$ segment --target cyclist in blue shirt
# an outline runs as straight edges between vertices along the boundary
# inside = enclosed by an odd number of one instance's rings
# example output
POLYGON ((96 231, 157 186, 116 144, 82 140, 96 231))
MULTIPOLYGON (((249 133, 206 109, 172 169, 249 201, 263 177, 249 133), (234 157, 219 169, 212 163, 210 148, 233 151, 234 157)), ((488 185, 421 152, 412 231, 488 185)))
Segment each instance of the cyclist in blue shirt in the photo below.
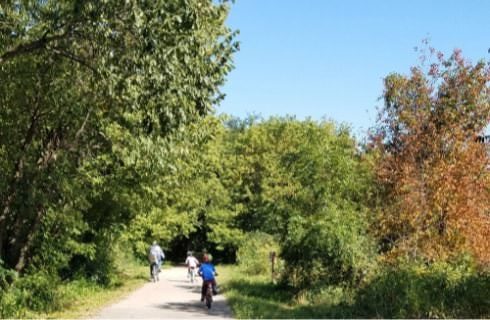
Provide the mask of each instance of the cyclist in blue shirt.
POLYGON ((201 292, 201 301, 204 301, 205 293, 206 295, 206 290, 208 283, 212 283, 213 293, 215 295, 217 294, 216 285, 216 281, 215 276, 217 276, 217 273, 214 266, 210 261, 209 257, 206 253, 203 257, 201 266, 200 267, 198 273, 203 279, 202 289, 201 292))

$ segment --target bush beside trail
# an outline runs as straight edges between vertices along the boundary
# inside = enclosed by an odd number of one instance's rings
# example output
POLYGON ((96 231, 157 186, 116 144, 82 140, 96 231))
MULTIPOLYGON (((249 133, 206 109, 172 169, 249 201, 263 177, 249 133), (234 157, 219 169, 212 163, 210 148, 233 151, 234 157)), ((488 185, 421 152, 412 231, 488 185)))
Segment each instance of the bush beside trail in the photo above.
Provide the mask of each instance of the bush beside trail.
POLYGON ((490 314, 490 303, 488 299, 488 293, 490 289, 490 272, 476 270, 469 261, 451 264, 441 263, 430 265, 405 262, 397 266, 391 265, 380 265, 374 275, 358 286, 326 285, 304 290, 299 296, 295 289, 282 283, 273 284, 269 274, 246 275, 240 267, 224 268, 222 273, 221 282, 236 318, 391 318, 488 318, 490 314))

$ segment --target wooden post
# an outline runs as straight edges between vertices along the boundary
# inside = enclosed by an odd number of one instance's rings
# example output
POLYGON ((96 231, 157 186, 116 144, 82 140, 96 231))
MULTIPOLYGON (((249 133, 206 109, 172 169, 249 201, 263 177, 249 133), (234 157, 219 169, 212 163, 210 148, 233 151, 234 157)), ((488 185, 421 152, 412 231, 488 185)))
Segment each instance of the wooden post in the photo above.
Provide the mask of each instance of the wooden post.
POLYGON ((275 269, 276 253, 275 251, 271 251, 269 255, 269 256, 271 263, 271 277, 273 283, 275 280, 275 269))

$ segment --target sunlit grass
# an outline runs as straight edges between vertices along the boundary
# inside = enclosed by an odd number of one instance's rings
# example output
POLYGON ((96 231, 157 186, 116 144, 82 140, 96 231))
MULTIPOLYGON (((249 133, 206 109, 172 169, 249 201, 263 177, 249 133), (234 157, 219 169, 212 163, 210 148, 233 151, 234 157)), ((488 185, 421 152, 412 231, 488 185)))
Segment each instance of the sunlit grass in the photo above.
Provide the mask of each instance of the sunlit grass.
POLYGON ((305 290, 299 294, 293 294, 293 289, 274 284, 269 277, 258 275, 247 276, 236 266, 220 267, 220 284, 236 318, 435 318, 488 318, 490 314, 490 301, 488 297, 490 286, 489 273, 473 274, 460 273, 455 279, 454 272, 461 272, 452 267, 440 268, 436 266, 423 267, 423 274, 412 272, 416 267, 408 267, 404 269, 391 269, 381 270, 375 278, 359 287, 333 286, 305 290))
POLYGON ((111 286, 102 286, 86 280, 77 280, 62 285, 59 289, 63 298, 62 305, 59 311, 46 314, 40 314, 30 313, 26 315, 29 318, 77 318, 94 316, 103 307, 122 298, 148 281, 148 267, 132 262, 128 262, 120 272, 118 272, 117 279, 111 286))

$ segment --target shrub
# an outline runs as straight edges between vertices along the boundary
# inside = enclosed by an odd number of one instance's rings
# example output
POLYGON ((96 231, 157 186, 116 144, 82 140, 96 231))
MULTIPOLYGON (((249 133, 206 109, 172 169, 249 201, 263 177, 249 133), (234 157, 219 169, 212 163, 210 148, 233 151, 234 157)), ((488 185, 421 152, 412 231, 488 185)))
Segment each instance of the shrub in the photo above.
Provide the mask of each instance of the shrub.
POLYGON ((27 275, 19 279, 14 285, 13 290, 19 300, 19 304, 31 310, 41 312, 47 312, 55 310, 59 307, 60 299, 61 297, 58 295, 57 288, 60 282, 58 277, 55 275, 47 273, 43 271, 39 271, 32 274, 27 275))
POLYGON ((289 280, 293 286, 300 290, 315 286, 358 283, 373 266, 374 256, 373 243, 366 234, 363 216, 358 211, 347 209, 340 209, 332 206, 320 213, 309 217, 295 217, 290 221, 288 234, 285 241, 282 245, 282 257, 285 261, 289 280))
POLYGON ((2 260, 0 260, 0 290, 4 289, 4 290, 8 288, 15 279, 17 275, 18 274, 14 271, 10 269, 4 268, 2 260))
POLYGON ((0 289, 0 318, 4 319, 5 318, 20 318, 25 317, 25 311, 20 304, 18 297, 14 294, 12 290, 6 289, 0 289))
MULTIPOLYGON (((259 232, 254 232, 249 234, 240 247, 237 252, 237 259, 241 272, 250 275, 265 275, 271 272, 270 252, 274 251, 278 254, 279 250, 279 246, 271 235, 259 232)), ((279 269, 281 263, 278 259, 277 263, 279 269)))
POLYGON ((23 317, 23 313, 19 310, 15 295, 12 294, 12 284, 15 280, 17 276, 17 273, 10 269, 4 268, 1 259, 0 262, 0 318, 16 318, 23 317))
POLYGON ((471 318, 490 317, 490 302, 487 297, 490 290, 490 275, 486 273, 478 274, 470 264, 466 263, 453 264, 445 263, 436 263, 431 265, 417 264, 385 267, 380 272, 368 285, 360 290, 356 306, 361 315, 367 315, 385 318, 429 318, 438 317, 471 318))
POLYGON ((93 239, 94 246, 90 253, 91 254, 76 254, 71 257, 68 267, 63 269, 61 273, 63 279, 75 279, 86 278, 87 280, 95 282, 104 286, 110 286, 115 280, 117 271, 115 259, 116 258, 117 250, 125 250, 118 247, 117 242, 113 241, 109 238, 102 235, 93 239))
POLYGON ((25 317, 28 311, 43 312, 47 312, 59 309, 62 298, 58 291, 59 279, 57 276, 41 271, 37 271, 31 274, 27 274, 20 278, 13 278, 14 281, 0 288, 0 318, 16 317, 14 318, 25 317))

